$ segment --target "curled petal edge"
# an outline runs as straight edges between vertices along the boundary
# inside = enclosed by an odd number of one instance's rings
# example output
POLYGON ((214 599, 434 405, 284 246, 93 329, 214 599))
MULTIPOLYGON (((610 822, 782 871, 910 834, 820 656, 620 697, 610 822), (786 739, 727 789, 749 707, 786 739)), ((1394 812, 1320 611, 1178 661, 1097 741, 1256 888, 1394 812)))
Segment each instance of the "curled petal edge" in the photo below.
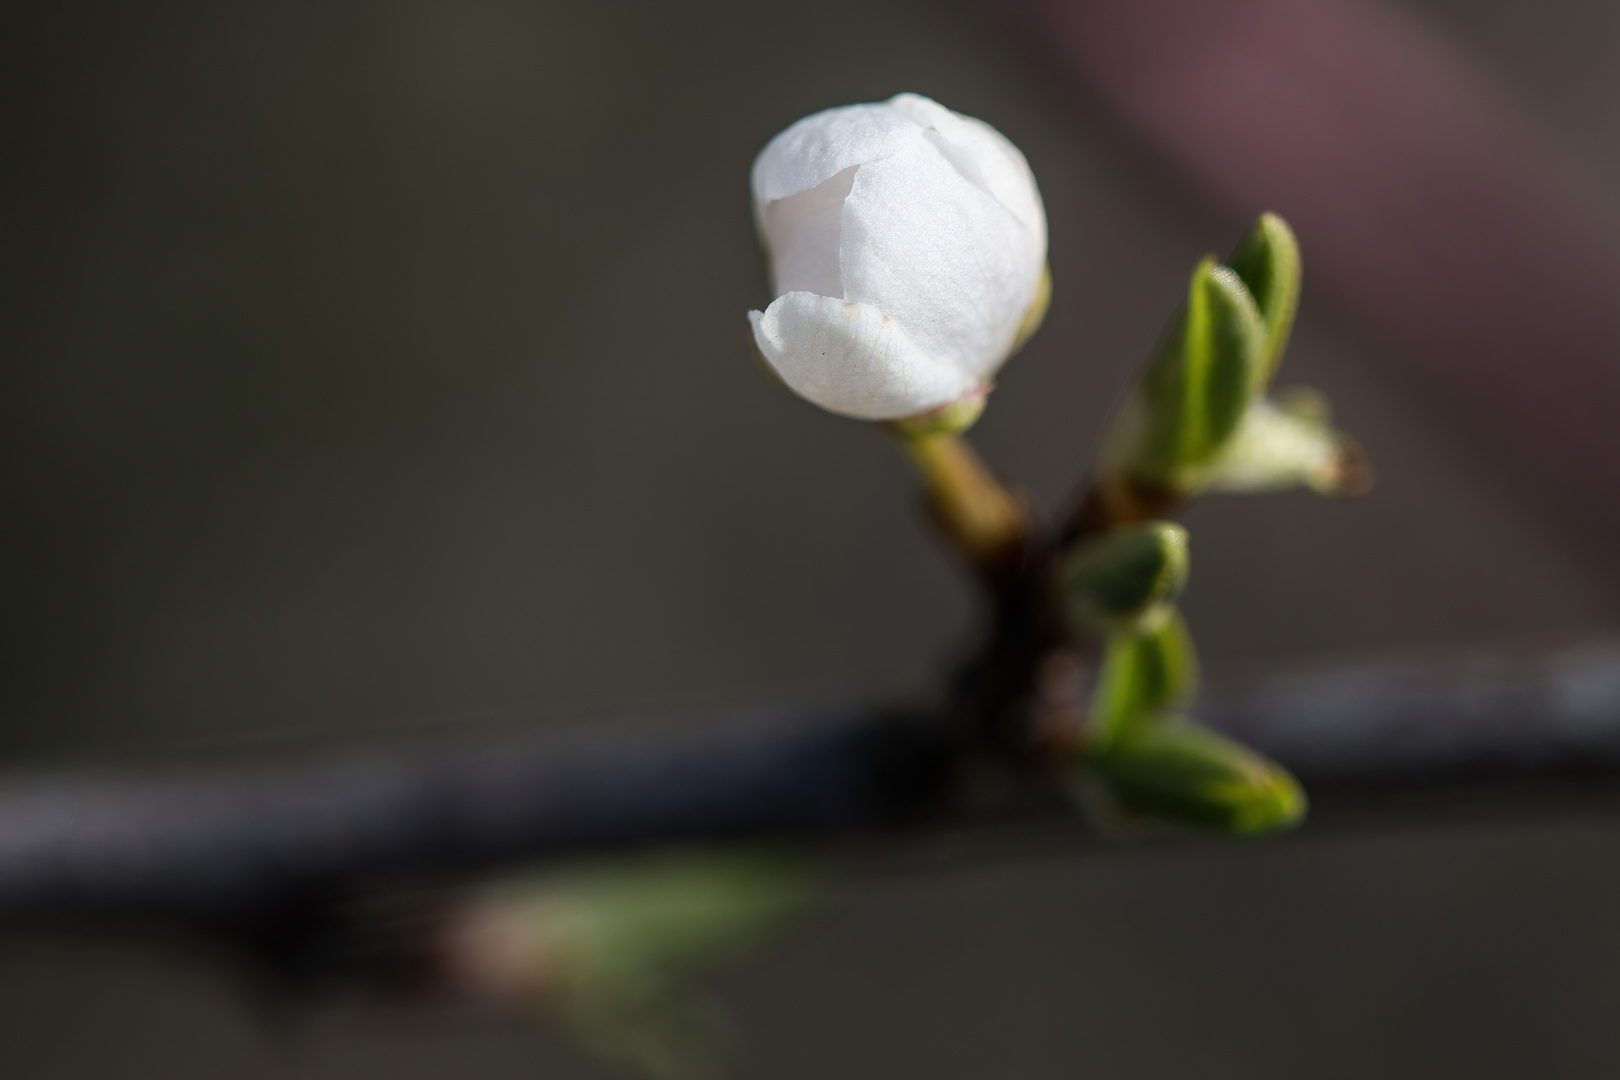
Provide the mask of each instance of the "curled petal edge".
POLYGON ((763 311, 750 311, 749 316, 759 353, 793 391, 829 411, 857 419, 878 421, 905 418, 945 406, 977 390, 982 380, 953 361, 937 359, 918 348, 897 323, 874 306, 806 292, 789 292, 779 297, 763 311))

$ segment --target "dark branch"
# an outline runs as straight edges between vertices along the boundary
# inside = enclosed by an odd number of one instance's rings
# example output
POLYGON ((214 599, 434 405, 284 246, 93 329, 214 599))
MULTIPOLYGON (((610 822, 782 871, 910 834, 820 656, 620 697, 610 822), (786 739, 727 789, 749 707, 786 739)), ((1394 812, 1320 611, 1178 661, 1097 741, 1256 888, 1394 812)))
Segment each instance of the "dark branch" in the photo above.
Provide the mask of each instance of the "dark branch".
POLYGON ((378 882, 466 873, 572 853, 669 842, 841 831, 890 824, 941 799, 948 761, 938 725, 854 708, 742 713, 712 718, 700 728, 610 726, 591 735, 529 729, 306 754, 294 759, 225 762, 139 771, 16 778, 0 785, 0 919, 156 916, 203 924, 335 895, 378 882))
MULTIPOLYGON (((585 736, 525 728, 278 758, 112 772, 16 777, 0 785, 0 916, 8 920, 155 917, 202 925, 224 925, 324 903, 379 884, 484 871, 574 853, 678 841, 845 834, 963 810, 976 778, 959 743, 937 718, 835 709, 737 713, 695 725, 601 729, 585 736)), ((1202 717, 1280 759, 1312 786, 1357 790, 1548 777, 1620 776, 1620 647, 1443 663, 1370 665, 1281 678, 1206 698, 1202 717)))
POLYGON ((1620 777, 1620 644, 1606 643, 1557 651, 1474 656, 1446 661, 1369 663, 1279 677, 1211 696, 1201 708, 1203 718, 1288 765, 1311 787, 1333 789, 1427 788, 1479 782, 1620 777))

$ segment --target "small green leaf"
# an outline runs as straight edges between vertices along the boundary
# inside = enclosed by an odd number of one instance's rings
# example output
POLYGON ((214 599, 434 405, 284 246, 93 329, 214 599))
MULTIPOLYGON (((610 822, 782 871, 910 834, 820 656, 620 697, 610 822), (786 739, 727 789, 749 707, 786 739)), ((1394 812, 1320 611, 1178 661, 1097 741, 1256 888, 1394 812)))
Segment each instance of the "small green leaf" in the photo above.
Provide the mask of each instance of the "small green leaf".
POLYGON ((1197 661, 1190 635, 1178 613, 1170 607, 1160 625, 1144 633, 1118 633, 1107 640, 1092 704, 1091 725, 1093 751, 1105 750, 1114 741, 1157 715, 1178 710, 1191 700, 1197 684, 1197 661))
POLYGON ((1065 559, 1061 574, 1067 610, 1072 624, 1094 633, 1140 632, 1164 622, 1168 609, 1185 586, 1188 570, 1188 537, 1184 528, 1169 522, 1151 522, 1114 531, 1084 544, 1065 559))
POLYGON ((1198 725, 1176 722, 1142 725, 1123 735, 1092 761, 1095 769, 1104 776, 1122 807, 1128 811, 1236 833, 1254 833, 1296 825, 1307 810, 1304 792, 1287 770, 1247 747, 1198 725))
POLYGON ((1252 492, 1280 490, 1303 485, 1323 495, 1359 495, 1371 485, 1371 474, 1356 443, 1332 427, 1320 398, 1295 395, 1296 404, 1275 403, 1262 399, 1253 403, 1234 437, 1216 459, 1199 472, 1195 484, 1201 490, 1221 492, 1252 492))
POLYGON ((1293 232, 1283 219, 1274 214, 1262 214, 1230 258, 1230 266, 1242 280, 1255 300, 1266 327, 1266 343, 1262 365, 1262 381, 1268 381, 1279 365, 1291 331, 1299 298, 1301 278, 1301 263, 1299 247, 1293 232))
POLYGON ((1175 488, 1186 470, 1206 463, 1219 452, 1262 387, 1267 329, 1253 298, 1238 274, 1206 257, 1193 272, 1185 304, 1144 378, 1126 432, 1125 465, 1130 471, 1150 481, 1175 488))

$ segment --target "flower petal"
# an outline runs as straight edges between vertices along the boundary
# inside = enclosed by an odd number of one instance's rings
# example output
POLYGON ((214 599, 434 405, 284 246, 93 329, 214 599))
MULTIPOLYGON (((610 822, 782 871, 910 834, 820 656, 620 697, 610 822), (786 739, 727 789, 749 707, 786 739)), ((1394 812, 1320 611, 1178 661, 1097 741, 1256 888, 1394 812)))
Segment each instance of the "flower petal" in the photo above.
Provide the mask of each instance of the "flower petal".
POLYGON ((979 386, 977 374, 950 360, 933 357, 920 349, 895 321, 874 306, 796 290, 778 298, 763 312, 748 313, 760 352, 792 390, 828 410, 858 419, 881 420, 912 416, 953 402, 979 386))
POLYGON ((922 129, 913 121, 883 102, 828 109, 801 119, 774 137, 754 161, 751 178, 756 207, 814 188, 845 169, 863 164, 893 152, 898 146, 919 140, 922 129))
POLYGON ((1046 230, 1044 209, 1032 171, 1023 155, 1014 144, 992 126, 980 120, 957 113, 921 95, 900 93, 887 103, 923 127, 925 135, 969 181, 989 193, 1025 226, 1044 235, 1046 230))
POLYGON ((1044 230, 1029 229, 988 192, 972 183, 933 145, 921 140, 913 146, 859 168, 842 212, 840 267, 844 299, 871 305, 892 317, 921 350, 987 380, 1007 357, 1024 316, 1036 294, 1045 255, 1044 230))
POLYGON ((776 295, 793 291, 806 291, 821 295, 843 298, 843 288, 839 262, 842 206, 851 189, 858 166, 853 166, 838 173, 815 187, 764 205, 760 211, 760 230, 770 254, 776 295))

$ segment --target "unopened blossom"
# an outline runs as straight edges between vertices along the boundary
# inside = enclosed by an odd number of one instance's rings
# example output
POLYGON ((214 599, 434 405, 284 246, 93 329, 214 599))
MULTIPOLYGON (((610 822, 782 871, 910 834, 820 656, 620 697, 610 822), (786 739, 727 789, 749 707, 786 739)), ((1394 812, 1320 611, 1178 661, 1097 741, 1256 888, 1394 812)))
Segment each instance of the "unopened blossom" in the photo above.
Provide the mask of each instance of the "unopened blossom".
POLYGON ((829 109, 801 119, 771 140, 752 166, 752 190, 757 224, 770 256, 776 300, 749 315, 759 352, 791 389, 826 409, 854 418, 884 420, 915 416, 981 392, 1018 343, 1027 316, 1042 302, 1047 242, 1045 212, 1032 173, 1020 151, 992 127, 914 94, 901 94, 886 102, 829 109))

